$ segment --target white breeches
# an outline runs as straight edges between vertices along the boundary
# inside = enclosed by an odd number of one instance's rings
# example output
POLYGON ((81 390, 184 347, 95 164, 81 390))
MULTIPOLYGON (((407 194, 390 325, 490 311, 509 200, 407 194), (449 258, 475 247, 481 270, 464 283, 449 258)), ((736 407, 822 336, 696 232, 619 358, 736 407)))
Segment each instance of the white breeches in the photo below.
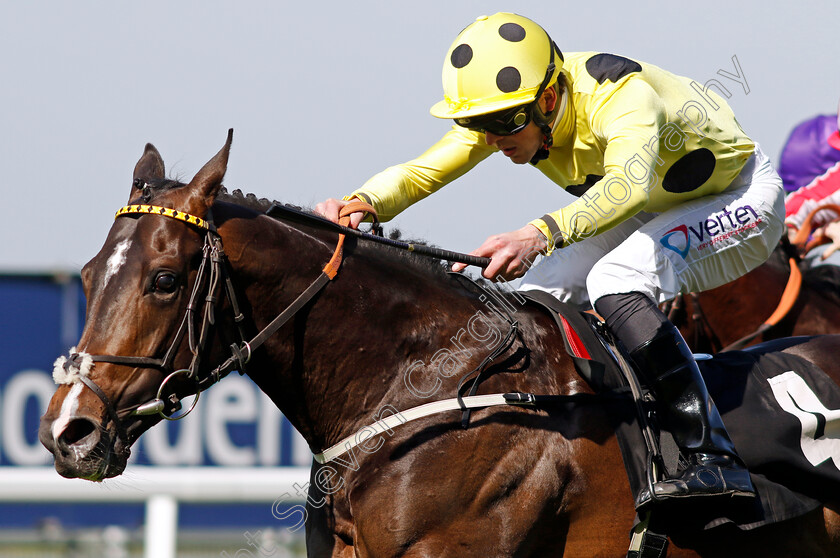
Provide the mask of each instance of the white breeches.
POLYGON ((658 303, 672 299, 680 292, 698 292, 714 288, 738 278, 766 261, 776 246, 784 230, 784 192, 780 177, 757 145, 755 152, 739 175, 725 192, 692 200, 658 214, 640 213, 605 232, 555 251, 543 258, 524 276, 519 290, 545 290, 562 301, 586 307, 604 295, 634 292, 645 293, 658 303))

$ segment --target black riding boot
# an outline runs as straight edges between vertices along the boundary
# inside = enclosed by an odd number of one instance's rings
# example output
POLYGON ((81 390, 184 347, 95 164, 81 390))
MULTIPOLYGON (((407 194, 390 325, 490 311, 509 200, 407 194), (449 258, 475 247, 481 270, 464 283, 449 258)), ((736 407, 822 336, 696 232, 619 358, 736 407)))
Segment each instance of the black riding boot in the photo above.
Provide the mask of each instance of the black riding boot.
POLYGON ((690 350, 679 332, 650 299, 640 293, 605 296, 596 303, 598 311, 604 316, 613 332, 629 350, 630 357, 656 396, 660 421, 667 426, 688 463, 677 476, 655 483, 653 496, 646 487, 637 497, 636 507, 640 508, 655 500, 704 496, 755 496, 754 489, 748 471, 737 454, 716 407, 708 393, 702 376, 690 350))

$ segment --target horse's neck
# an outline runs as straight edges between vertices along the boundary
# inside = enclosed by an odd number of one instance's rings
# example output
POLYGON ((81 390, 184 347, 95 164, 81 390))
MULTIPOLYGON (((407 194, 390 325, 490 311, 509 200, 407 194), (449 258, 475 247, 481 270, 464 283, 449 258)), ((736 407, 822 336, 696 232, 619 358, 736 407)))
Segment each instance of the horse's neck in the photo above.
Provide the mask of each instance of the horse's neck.
MULTIPOLYGON (((458 283, 388 252, 356 247, 350 238, 339 275, 262 347, 248 373, 301 433, 316 452, 374 422, 384 415, 454 396, 459 378, 479 365, 509 330, 510 324, 495 314, 487 298, 465 291, 458 283)), ((333 252, 335 237, 327 234, 312 235, 291 227, 271 227, 261 232, 236 235, 243 240, 229 253, 237 253, 239 268, 247 273, 247 296, 256 329, 263 327, 285 309, 316 277, 333 252)), ((573 380, 558 378, 552 370, 574 370, 566 359, 561 336, 550 333, 552 319, 521 308, 517 313, 525 345, 540 351, 532 355, 525 349, 527 364, 512 363, 526 367, 529 374, 510 374, 494 386, 492 379, 482 388, 559 393, 573 380)))
MULTIPOLYGON (((350 238, 339 275, 260 348, 247 372, 315 449, 373 422, 384 407, 400 403, 407 396, 403 375, 413 356, 445 345, 451 333, 443 331, 447 322, 465 324, 468 317, 442 316, 423 306, 430 295, 424 293, 423 272, 384 258, 379 263, 371 263, 370 253, 355 249, 350 238)), ((261 329, 278 315, 319 276, 335 245, 335 235, 305 233, 295 228, 268 222, 263 230, 245 227, 228 227, 225 244, 237 278, 243 282, 255 329, 261 329)), ((447 290, 438 286, 431 289, 437 306, 447 290)), ((452 292, 453 301, 459 298, 452 292)))
MULTIPOLYGON (((351 254, 346 261, 341 279, 330 285, 313 307, 302 334, 314 337, 310 348, 304 347, 302 356, 303 372, 311 380, 310 411, 314 412, 324 444, 330 444, 381 418, 383 414, 416 406, 443 397, 442 393, 430 399, 420 398, 406 387, 406 374, 417 361, 429 361, 438 350, 452 344, 449 340, 460 326, 467 323, 469 305, 458 296, 437 285, 426 284, 420 279, 392 264, 386 269, 366 265, 351 254)), ((422 372, 415 375, 415 382, 434 384, 436 380, 422 372)))

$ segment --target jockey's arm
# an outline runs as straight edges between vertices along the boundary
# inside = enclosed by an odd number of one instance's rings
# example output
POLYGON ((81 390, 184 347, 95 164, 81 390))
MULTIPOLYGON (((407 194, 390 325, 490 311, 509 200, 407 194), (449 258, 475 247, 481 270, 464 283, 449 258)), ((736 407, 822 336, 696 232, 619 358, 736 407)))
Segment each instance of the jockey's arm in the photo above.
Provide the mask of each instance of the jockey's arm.
MULTIPOLYGON (((316 211, 331 219, 337 217, 338 209, 348 200, 355 198, 371 204, 377 211, 380 221, 388 221, 411 205, 423 199, 464 174, 498 149, 486 144, 483 135, 454 125, 447 134, 419 157, 408 162, 396 165, 388 168, 370 178, 363 186, 341 200, 332 199, 316 206, 316 211)), ((361 215, 353 214, 350 221, 357 226, 361 219, 361 215)))

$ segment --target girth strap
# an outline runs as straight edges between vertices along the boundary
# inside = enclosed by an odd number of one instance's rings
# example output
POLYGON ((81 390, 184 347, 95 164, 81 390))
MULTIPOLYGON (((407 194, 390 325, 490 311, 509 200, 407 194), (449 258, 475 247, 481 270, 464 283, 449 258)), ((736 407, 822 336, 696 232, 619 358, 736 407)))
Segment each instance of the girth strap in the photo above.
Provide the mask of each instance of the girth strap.
POLYGON ((573 402, 579 403, 601 401, 605 398, 625 399, 627 394, 625 389, 617 389, 597 395, 581 393, 562 395, 540 395, 516 392, 489 394, 453 398, 429 403, 401 411, 365 426, 355 434, 347 437, 320 453, 313 456, 318 463, 324 464, 350 451, 355 447, 377 435, 391 430, 395 427, 411 421, 447 411, 483 408, 504 405, 531 408, 542 408, 548 406, 573 402))

